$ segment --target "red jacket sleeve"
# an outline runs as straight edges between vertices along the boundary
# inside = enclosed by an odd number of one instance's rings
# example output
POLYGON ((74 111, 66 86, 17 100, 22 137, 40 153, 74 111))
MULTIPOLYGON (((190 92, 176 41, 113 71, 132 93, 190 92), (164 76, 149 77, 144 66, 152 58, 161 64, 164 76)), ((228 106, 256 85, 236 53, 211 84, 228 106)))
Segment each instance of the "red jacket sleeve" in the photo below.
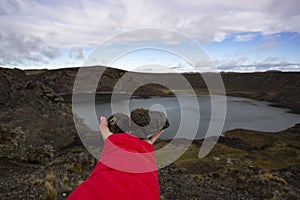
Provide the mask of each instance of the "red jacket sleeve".
POLYGON ((133 136, 128 134, 112 134, 105 142, 101 157, 90 177, 84 182, 69 196, 68 200, 102 200, 100 199, 113 200, 121 199, 124 200, 135 200, 139 199, 150 200, 156 200, 160 199, 158 176, 158 172, 154 155, 154 149, 152 145, 133 136), (129 172, 123 169, 138 169, 129 172), (146 157, 142 157, 145 153, 146 157))

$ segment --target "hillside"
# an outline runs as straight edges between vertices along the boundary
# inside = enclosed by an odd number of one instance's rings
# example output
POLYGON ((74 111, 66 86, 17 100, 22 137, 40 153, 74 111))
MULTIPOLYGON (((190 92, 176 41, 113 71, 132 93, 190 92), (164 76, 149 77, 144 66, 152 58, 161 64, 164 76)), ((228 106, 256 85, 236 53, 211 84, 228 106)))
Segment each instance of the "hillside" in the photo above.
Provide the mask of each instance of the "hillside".
MULTIPOLYGON (((224 83, 227 95, 251 98, 271 102, 278 106, 282 106, 290 108, 295 112, 300 112, 300 72, 258 72, 256 73, 221 73, 222 78, 224 83)), ((182 84, 175 82, 177 74, 151 74, 127 72, 123 70, 101 67, 94 67, 95 71, 100 70, 104 72, 98 84, 97 92, 111 92, 118 81, 125 73, 131 78, 132 85, 141 83, 146 78, 151 80, 151 76, 155 80, 173 81, 174 83, 173 87, 179 90, 186 90, 182 86, 182 84)), ((34 70, 25 71, 27 79, 34 80, 38 80, 47 86, 53 89, 57 94, 68 94, 72 93, 74 82, 78 69, 79 68, 67 68, 69 69, 46 70, 32 71, 34 70)), ((134 94, 141 95, 168 95, 173 94, 166 88, 156 84, 148 84, 138 89, 134 94)), ((185 73, 184 75, 198 94, 207 93, 207 89, 205 83, 199 74, 191 73, 185 73)))
MULTIPOLYGON (((87 178, 97 162, 86 150, 78 137, 75 127, 70 105, 58 94, 67 94, 71 92, 78 68, 51 70, 32 70, 26 71, 15 69, 0 68, 0 199, 65 199, 81 182, 87 178)), ((298 189, 300 160, 299 143, 300 130, 299 125, 277 133, 266 133, 248 130, 235 130, 225 133, 226 137, 221 137, 218 143, 210 154, 202 160, 197 157, 202 141, 196 140, 185 153, 174 163, 164 168, 159 170, 159 176, 162 199, 216 199, 221 196, 225 199, 297 199, 300 195, 298 189)), ((227 93, 232 95, 270 101, 278 105, 287 106, 297 111, 299 103, 299 73, 287 73, 270 72, 245 74, 233 73, 222 73, 227 93)), ((110 92, 124 71, 107 68, 98 86, 97 92, 110 92)), ((166 88, 156 85, 148 85, 135 92, 139 95, 170 95, 166 88)), ((184 74, 198 92, 205 92, 205 84, 194 74, 184 74)), ((141 81, 143 77, 150 75, 134 73, 136 79, 131 81, 141 81)), ((170 74, 151 75, 169 80, 170 74)), ((167 141, 160 141, 154 147, 158 149, 165 145, 167 141)), ((82 127, 88 131, 92 131, 86 127, 82 127)), ((175 85, 180 90, 185 89, 175 85)), ((178 146, 183 141, 178 140, 178 146)), ((75 115, 75 120, 79 120, 75 115)))

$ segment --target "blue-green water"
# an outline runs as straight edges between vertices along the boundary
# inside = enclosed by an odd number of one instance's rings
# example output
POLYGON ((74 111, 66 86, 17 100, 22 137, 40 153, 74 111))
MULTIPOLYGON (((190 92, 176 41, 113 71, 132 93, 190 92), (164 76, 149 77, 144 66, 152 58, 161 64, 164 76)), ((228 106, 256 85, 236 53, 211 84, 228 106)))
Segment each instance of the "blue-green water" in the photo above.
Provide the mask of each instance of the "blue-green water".
MULTIPOLYGON (((298 114, 289 113, 288 109, 270 106, 268 102, 257 101, 250 99, 227 96, 227 111, 224 126, 222 132, 238 128, 262 131, 270 132, 274 132, 286 129, 300 122, 300 115, 298 114)), ((115 103, 119 106, 129 107, 129 110, 138 107, 145 107, 159 110, 164 109, 167 115, 171 125, 164 133, 162 136, 163 139, 173 138, 176 134, 181 121, 184 120, 188 125, 184 132, 184 137, 190 139, 194 139, 195 133, 191 133, 188 127, 194 126, 199 121, 195 121, 196 112, 197 112, 191 103, 191 99, 187 95, 185 98, 181 98, 181 108, 176 97, 155 97, 144 99, 135 98, 130 100, 129 104, 121 98, 115 103), (181 119, 181 112, 184 111, 185 115, 181 119)), ((98 123, 91 119, 96 116, 87 111, 95 108, 98 121, 100 116, 104 116, 108 117, 112 113, 111 108, 110 97, 106 95, 98 95, 96 99, 96 105, 83 101, 76 103, 77 107, 73 111, 85 120, 85 122, 92 130, 98 130, 98 123)), ((201 95, 197 97, 200 109, 200 116, 199 127, 196 135, 196 139, 200 139, 204 137, 208 128, 209 123, 215 123, 211 118, 211 103, 209 95, 201 95)))

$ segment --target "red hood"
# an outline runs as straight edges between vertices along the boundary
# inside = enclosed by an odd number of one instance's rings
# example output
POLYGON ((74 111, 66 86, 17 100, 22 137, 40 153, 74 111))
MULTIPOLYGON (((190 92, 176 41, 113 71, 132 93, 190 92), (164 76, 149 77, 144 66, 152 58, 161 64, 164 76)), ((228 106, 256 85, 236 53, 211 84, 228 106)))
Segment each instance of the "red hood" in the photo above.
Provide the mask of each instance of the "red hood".
POLYGON ((108 143, 110 141, 116 145, 129 151, 132 151, 141 153, 145 153, 154 151, 154 146, 137 137, 126 133, 119 133, 117 134, 113 134, 109 136, 105 142, 106 143, 108 143))

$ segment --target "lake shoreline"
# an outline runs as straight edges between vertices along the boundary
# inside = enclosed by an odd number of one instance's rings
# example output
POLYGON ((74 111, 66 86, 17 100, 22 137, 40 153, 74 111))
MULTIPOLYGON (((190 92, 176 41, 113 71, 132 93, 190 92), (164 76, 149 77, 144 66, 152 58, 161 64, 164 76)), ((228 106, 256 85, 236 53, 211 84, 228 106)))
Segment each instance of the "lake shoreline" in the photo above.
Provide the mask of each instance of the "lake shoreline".
MULTIPOLYGON (((286 103, 278 102, 274 102, 268 101, 263 98, 258 98, 251 95, 238 95, 234 93, 227 93, 226 96, 233 97, 238 97, 242 98, 251 99, 259 101, 266 102, 270 105, 269 106, 281 108, 291 109, 287 112, 295 114, 300 114, 300 110, 299 105, 295 103, 296 104, 291 103, 287 105, 286 103)), ((160 98, 169 97, 175 97, 177 96, 173 94, 157 95, 147 95, 135 94, 131 96, 131 98, 138 99, 160 98)), ((67 103, 73 102, 71 101, 73 93, 60 93, 56 95, 63 97, 67 103)), ((105 95, 110 96, 113 94, 110 92, 96 92, 95 95, 98 96, 105 95)), ((192 93, 186 93, 187 94, 192 94, 196 96, 209 95, 209 93, 194 94, 192 93)), ((81 93, 77 95, 94 95, 94 93, 81 93)), ((122 95, 126 96, 132 94, 119 93, 121 94, 116 94, 118 95, 122 95)), ((185 93, 180 93, 178 94, 181 95, 185 95, 185 93)))
MULTIPOLYGON (((264 131, 271 132, 278 131, 294 125, 300 121, 299 115, 291 112, 288 108, 281 109, 276 106, 272 106, 270 102, 260 101, 246 98, 227 96, 227 108, 225 124, 223 126, 222 134, 227 131, 239 128, 244 128, 250 130, 264 131), (243 109, 244 114, 241 114, 240 109, 243 109)), ((116 98, 117 100, 115 106, 119 105, 130 105, 129 111, 130 110, 137 107, 150 107, 154 105, 159 105, 167 112, 169 120, 173 125, 164 133, 163 139, 174 138, 179 126, 178 122, 182 122, 182 116, 186 119, 184 125, 190 127, 194 127, 193 123, 188 120, 190 116, 196 116, 194 109, 196 105, 192 106, 189 96, 183 95, 179 106, 176 96, 149 96, 145 99, 144 96, 132 96, 124 94, 117 94, 116 98), (131 99, 129 104, 127 101, 131 99)), ((69 106, 73 106, 73 111, 85 120, 87 125, 94 130, 98 130, 98 125, 94 123, 92 118, 87 111, 92 112, 91 107, 91 103, 95 103, 95 110, 97 115, 110 116, 112 111, 110 107, 113 105, 110 94, 103 94, 99 93, 95 95, 91 94, 86 95, 82 94, 76 96, 74 102, 78 102, 71 105, 72 99, 72 95, 70 94, 64 96, 65 101, 68 102, 69 106)), ((201 94, 203 95, 197 95, 197 100, 199 104, 201 119, 199 122, 200 129, 199 127, 196 135, 188 133, 178 137, 185 137, 191 139, 200 139, 204 137, 210 123, 211 112, 210 105, 212 96, 201 94)), ((216 106, 220 106, 219 97, 215 97, 217 102, 216 106)), ((193 134, 197 129, 192 128, 193 134)))

